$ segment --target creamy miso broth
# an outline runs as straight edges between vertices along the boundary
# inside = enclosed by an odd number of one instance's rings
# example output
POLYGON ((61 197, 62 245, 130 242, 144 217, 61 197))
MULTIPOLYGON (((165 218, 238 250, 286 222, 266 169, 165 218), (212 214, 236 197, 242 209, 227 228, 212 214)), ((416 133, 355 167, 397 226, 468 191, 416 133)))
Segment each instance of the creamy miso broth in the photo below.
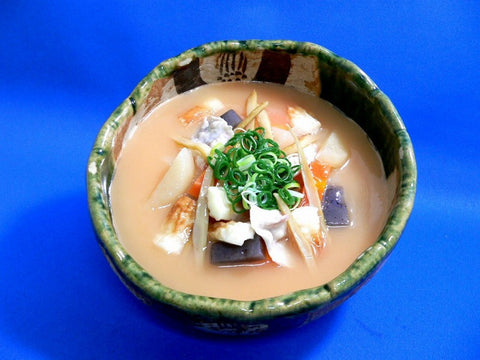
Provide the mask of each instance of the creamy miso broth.
MULTIPOLYGON (((389 205, 386 179, 380 158, 361 128, 326 101, 282 86, 260 83, 245 83, 237 82, 205 85, 171 99, 151 111, 126 140, 118 160, 110 191, 114 225, 119 239, 129 253, 143 268, 164 285, 183 292, 208 296, 242 300, 251 300, 280 295, 326 283, 347 269, 364 250, 374 243, 386 221, 389 205), (203 264, 199 265, 195 260, 194 247, 191 240, 187 242, 179 254, 170 253, 155 244, 156 237, 165 230, 165 223, 172 205, 153 206, 152 199, 155 190, 183 146, 173 139, 190 138, 199 131, 202 122, 201 117, 185 120, 185 113, 192 115, 192 109, 208 103, 211 111, 218 116, 231 108, 243 118, 247 117, 246 100, 255 89, 260 104, 268 100, 268 105, 265 109, 273 128, 279 128, 284 136, 288 131, 285 124, 290 122, 287 112, 287 106, 295 106, 319 121, 321 126, 316 136, 317 149, 321 148, 333 131, 347 150, 348 160, 338 168, 331 168, 327 184, 342 186, 350 224, 340 227, 328 227, 324 245, 313 245, 313 266, 306 261, 292 239, 282 240, 289 251, 290 266, 282 266, 267 257, 266 261, 238 266, 219 266, 210 264, 209 255, 211 239, 205 253, 203 264)), ((201 173, 201 169, 197 167, 193 179, 201 173)), ((195 164, 201 163, 195 154, 195 164)))

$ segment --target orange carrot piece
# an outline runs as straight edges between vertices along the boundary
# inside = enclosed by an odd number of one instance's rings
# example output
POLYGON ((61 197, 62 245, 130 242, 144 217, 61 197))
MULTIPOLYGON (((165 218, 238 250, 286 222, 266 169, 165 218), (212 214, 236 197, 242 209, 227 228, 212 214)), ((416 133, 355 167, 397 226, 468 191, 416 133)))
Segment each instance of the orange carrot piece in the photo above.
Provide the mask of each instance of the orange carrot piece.
POLYGON ((179 116, 179 120, 185 125, 187 125, 193 122, 201 120, 205 117, 209 115, 212 115, 213 113, 211 109, 203 106, 194 106, 194 107, 188 110, 184 113, 179 116))
POLYGON ((301 200, 299 205, 298 205, 299 207, 308 206, 310 205, 305 189, 303 188, 302 192, 303 196, 301 200))
POLYGON ((332 168, 331 166, 322 164, 317 161, 313 161, 310 165, 311 170, 314 177, 315 183, 320 199, 321 200, 325 191, 330 173, 331 175, 332 168))
POLYGON ((192 185, 188 192, 189 195, 196 199, 198 199, 200 192, 201 186, 205 175, 206 169, 204 169, 201 173, 196 179, 192 185))
POLYGON ((315 160, 316 161, 314 161, 310 163, 310 167, 314 176, 321 179, 328 178, 330 174, 331 170, 331 166, 322 164, 320 162, 315 160))

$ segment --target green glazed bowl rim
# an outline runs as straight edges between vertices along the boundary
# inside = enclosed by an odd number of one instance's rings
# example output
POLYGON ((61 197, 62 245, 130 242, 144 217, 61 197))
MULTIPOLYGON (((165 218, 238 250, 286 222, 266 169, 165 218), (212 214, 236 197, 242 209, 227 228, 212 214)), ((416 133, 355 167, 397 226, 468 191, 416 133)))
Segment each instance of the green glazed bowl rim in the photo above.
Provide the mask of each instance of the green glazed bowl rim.
POLYGON ((87 180, 88 203, 93 224, 101 247, 113 267, 126 283, 132 285, 151 301, 169 306, 188 314, 200 317, 230 319, 247 323, 262 320, 296 315, 334 304, 349 296, 374 274, 396 246, 412 210, 415 196, 417 171, 413 147, 403 122, 390 100, 358 66, 319 45, 308 42, 284 40, 228 40, 208 43, 188 50, 157 65, 135 88, 128 98, 123 101, 105 122, 98 134, 88 161, 87 180), (107 194, 108 186, 104 169, 112 150, 112 144, 116 131, 128 117, 133 115, 136 109, 140 106, 156 80, 170 76, 175 69, 191 59, 213 55, 220 52, 232 52, 240 50, 271 50, 316 56, 324 62, 328 62, 348 73, 353 75, 354 81, 380 104, 392 128, 400 143, 400 180, 395 201, 386 225, 375 243, 363 252, 349 268, 328 283, 312 288, 297 291, 284 295, 253 301, 243 301, 188 294, 166 287, 149 275, 128 253, 118 240, 113 227, 107 194))

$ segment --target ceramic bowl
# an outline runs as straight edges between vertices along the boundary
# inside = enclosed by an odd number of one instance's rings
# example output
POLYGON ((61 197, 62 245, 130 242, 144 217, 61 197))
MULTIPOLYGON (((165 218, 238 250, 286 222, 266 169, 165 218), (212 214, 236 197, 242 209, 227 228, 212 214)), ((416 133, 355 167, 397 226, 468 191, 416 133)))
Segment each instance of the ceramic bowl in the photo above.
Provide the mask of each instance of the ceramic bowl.
POLYGON ((413 206, 416 187, 416 165, 411 141, 400 116, 389 99, 364 72, 351 62, 318 45, 306 42, 249 40, 245 41, 221 41, 209 43, 187 51, 161 63, 149 73, 111 115, 100 130, 89 159, 87 174, 88 198, 91 216, 100 246, 111 265, 122 281, 136 296, 162 313, 196 328, 221 334, 252 334, 305 324, 320 317, 346 300, 371 278, 393 251, 407 222, 413 206), (117 238, 109 206, 109 187, 126 131, 136 120, 135 114, 146 112, 165 100, 204 84, 225 81, 260 81, 281 84, 318 96, 330 102, 359 124, 367 133, 380 154, 394 196, 388 221, 375 243, 363 252, 347 270, 331 281, 313 288, 297 291, 281 296, 253 301, 241 301, 193 295, 174 290, 163 285, 150 276, 128 253, 117 238))

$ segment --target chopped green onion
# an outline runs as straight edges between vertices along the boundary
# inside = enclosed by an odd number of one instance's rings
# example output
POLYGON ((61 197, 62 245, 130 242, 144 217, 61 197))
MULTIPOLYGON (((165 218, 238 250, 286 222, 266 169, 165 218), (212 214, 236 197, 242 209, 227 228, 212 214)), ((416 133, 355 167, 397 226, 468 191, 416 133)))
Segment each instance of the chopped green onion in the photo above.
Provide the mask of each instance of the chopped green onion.
POLYGON ((224 145, 223 152, 219 148, 215 148, 207 159, 215 177, 224 188, 234 211, 240 213, 249 209, 252 203, 264 209, 278 209, 278 203, 273 194, 277 194, 291 209, 297 206, 304 195, 298 191, 301 186, 293 179, 299 169, 298 165, 293 166, 275 141, 264 137, 265 132, 263 128, 258 128, 254 130, 239 131, 224 145))
POLYGON ((236 165, 237 165, 239 170, 242 171, 244 171, 248 169, 256 160, 254 155, 250 154, 245 156, 239 160, 236 161, 236 165))

